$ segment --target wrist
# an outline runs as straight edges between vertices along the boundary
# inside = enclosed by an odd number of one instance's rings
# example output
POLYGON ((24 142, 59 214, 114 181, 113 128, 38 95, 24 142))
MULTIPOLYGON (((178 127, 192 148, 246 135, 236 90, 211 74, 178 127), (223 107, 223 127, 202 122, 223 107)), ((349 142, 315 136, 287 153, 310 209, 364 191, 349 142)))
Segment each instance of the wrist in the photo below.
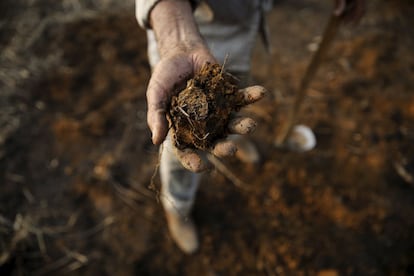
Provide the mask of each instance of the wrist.
POLYGON ((174 50, 187 51, 192 49, 207 48, 206 44, 200 34, 192 12, 192 8, 190 2, 186 0, 162 0, 154 7, 150 14, 150 22, 156 37, 160 54, 162 56, 167 54, 174 49, 174 50))

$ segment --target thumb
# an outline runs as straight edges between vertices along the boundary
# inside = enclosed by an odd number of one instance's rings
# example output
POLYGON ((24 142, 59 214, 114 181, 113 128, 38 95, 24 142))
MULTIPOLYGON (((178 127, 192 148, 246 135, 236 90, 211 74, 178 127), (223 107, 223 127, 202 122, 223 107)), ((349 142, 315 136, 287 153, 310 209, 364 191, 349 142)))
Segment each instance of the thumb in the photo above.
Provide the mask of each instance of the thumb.
POLYGON ((148 111, 147 118, 147 122, 152 134, 152 141, 154 145, 158 145, 162 143, 164 140, 167 134, 168 130, 168 123, 166 119, 166 113, 165 108, 153 108, 152 112, 148 111))
POLYGON ((155 68, 149 82, 146 95, 147 97, 147 105, 148 109, 147 114, 147 122, 152 134, 152 142, 156 145, 162 144, 168 132, 168 123, 166 117, 169 102, 173 93, 180 85, 185 84, 185 80, 191 73, 191 71, 187 69, 191 66, 186 65, 184 61, 172 61, 162 62, 162 60, 155 68))
POLYGON ((152 135, 152 140, 153 144, 158 145, 162 143, 166 136, 168 131, 168 123, 166 118, 166 114, 168 106, 168 100, 169 88, 163 84, 164 82, 159 81, 155 72, 154 73, 149 82, 146 95, 147 97, 147 123, 151 131, 152 135))

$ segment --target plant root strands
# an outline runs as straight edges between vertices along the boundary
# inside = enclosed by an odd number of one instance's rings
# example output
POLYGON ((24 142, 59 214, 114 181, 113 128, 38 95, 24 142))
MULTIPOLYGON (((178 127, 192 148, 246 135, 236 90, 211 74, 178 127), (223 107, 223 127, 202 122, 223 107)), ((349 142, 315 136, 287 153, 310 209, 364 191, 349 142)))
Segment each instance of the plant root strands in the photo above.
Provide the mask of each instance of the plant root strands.
POLYGON ((203 150, 211 150, 216 141, 224 138, 229 134, 228 125, 233 113, 238 111, 243 105, 244 101, 242 93, 238 92, 235 77, 223 70, 223 67, 217 64, 206 63, 195 77, 189 80, 185 89, 172 98, 168 116, 173 132, 173 140, 175 145, 178 149, 193 148, 203 150))

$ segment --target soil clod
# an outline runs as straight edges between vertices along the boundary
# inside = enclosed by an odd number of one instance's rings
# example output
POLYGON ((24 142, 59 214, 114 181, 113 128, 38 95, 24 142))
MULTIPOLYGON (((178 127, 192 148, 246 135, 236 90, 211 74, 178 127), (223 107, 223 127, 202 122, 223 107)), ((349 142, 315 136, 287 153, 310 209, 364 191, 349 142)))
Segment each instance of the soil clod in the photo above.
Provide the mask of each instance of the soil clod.
POLYGON ((169 119, 173 132, 173 140, 176 147, 180 149, 187 148, 193 148, 203 150, 211 149, 215 142, 226 137, 228 133, 228 124, 233 113, 238 111, 243 105, 244 100, 242 94, 238 90, 236 78, 229 73, 224 71, 222 66, 218 64, 206 63, 202 68, 198 74, 188 81, 185 89, 172 98, 169 113, 169 119))

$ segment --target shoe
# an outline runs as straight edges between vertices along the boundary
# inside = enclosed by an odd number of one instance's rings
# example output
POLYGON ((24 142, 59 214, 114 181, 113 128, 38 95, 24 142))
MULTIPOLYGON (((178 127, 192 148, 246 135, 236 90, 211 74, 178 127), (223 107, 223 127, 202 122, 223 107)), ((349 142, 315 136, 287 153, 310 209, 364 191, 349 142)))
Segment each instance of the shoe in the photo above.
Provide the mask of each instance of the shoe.
POLYGON ((286 142, 289 149, 296 152, 306 152, 312 150, 316 145, 316 139, 312 129, 304 125, 297 125, 295 126, 294 126, 286 142))
POLYGON ((192 254, 197 251, 199 245, 196 228, 191 218, 180 215, 176 211, 172 211, 166 210, 166 217, 169 230, 171 236, 177 245, 184 253, 188 254, 192 254))
POLYGON ((247 138, 240 135, 231 135, 227 138, 231 141, 236 145, 237 149, 235 156, 236 158, 245 163, 250 164, 256 165, 260 163, 261 158, 259 153, 255 145, 249 140, 247 138))

